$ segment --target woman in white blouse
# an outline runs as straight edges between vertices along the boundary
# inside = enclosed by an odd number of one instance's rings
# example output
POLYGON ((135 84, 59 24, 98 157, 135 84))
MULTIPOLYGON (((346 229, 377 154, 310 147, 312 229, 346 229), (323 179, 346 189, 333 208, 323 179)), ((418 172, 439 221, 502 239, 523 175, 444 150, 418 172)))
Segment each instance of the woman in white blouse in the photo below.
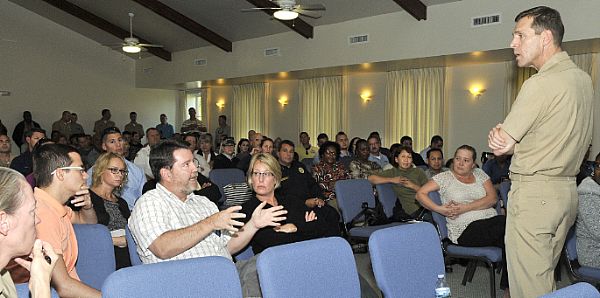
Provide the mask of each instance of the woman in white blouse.
MULTIPOLYGON (((497 200, 496 192, 488 175, 476 166, 475 161, 477 155, 473 147, 466 145, 462 145, 455 152, 453 165, 450 171, 443 172, 435 176, 431 180, 421 187, 417 193, 417 199, 425 208, 443 215, 447 218, 448 237, 453 243, 463 246, 479 247, 486 246, 494 246, 502 248, 504 257, 504 244, 505 216, 497 214, 495 207, 497 200), (443 205, 437 205, 428 196, 429 192, 439 191, 443 205)), ((507 272, 504 264, 500 285, 505 291, 505 297, 509 296, 507 272)))

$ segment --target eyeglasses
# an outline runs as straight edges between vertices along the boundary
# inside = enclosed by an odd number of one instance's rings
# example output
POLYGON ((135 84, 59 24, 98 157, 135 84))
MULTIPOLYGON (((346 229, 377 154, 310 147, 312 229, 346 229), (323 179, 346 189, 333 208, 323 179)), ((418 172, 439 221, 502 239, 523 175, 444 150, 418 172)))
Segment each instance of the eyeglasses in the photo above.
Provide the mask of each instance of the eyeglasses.
POLYGON ((60 167, 50 173, 51 175, 55 175, 57 170, 74 170, 78 171, 82 174, 86 172, 85 168, 78 166, 69 166, 65 167, 60 167))
POLYGON ((124 170, 117 168, 107 168, 111 173, 115 175, 120 173, 123 176, 127 176, 128 174, 128 170, 124 170))
POLYGON ((253 171, 252 174, 253 177, 263 177, 261 178, 270 177, 274 177, 274 173, 270 172, 261 172, 253 171))
POLYGON ((191 165, 196 166, 194 167, 198 168, 200 167, 200 163, 198 159, 194 158, 192 161, 184 163, 183 166, 184 168, 188 168, 191 165))
POLYGON ((338 153, 335 151, 325 151, 325 154, 328 155, 335 155, 338 153))

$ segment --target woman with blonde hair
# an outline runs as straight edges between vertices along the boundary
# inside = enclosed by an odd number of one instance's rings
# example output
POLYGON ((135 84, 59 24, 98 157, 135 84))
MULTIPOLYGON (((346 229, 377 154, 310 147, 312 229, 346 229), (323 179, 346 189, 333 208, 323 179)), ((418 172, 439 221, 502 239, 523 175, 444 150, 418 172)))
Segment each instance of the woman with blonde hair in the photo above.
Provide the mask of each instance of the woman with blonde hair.
POLYGON ((128 171, 125 162, 122 157, 114 153, 107 152, 100 155, 96 161, 92 178, 92 185, 90 189, 91 200, 98 219, 98 223, 106 225, 111 232, 115 253, 116 263, 117 269, 125 267, 131 266, 125 235, 125 226, 130 215, 130 211, 126 201, 120 197, 120 193, 127 180, 128 171))

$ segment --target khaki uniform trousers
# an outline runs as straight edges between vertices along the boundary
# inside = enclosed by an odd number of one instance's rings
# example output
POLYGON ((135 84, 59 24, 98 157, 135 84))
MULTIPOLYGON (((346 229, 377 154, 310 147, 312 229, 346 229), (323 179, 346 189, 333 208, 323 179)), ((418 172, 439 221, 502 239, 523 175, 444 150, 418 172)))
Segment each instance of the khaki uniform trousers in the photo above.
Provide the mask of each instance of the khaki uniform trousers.
POLYGON ((505 240, 508 272, 511 297, 520 298, 527 298, 538 297, 555 290, 554 271, 560 256, 565 240, 568 231, 575 221, 578 207, 578 199, 574 177, 554 177, 539 175, 527 176, 515 174, 511 174, 512 186, 509 194, 505 240))

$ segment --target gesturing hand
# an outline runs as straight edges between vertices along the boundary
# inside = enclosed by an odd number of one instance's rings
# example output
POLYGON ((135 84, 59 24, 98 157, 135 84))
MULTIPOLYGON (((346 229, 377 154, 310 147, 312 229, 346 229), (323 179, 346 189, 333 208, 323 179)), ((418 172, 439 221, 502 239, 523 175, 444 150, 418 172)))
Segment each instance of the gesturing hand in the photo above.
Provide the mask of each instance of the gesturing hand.
POLYGON ((257 206, 253 212, 250 220, 256 229, 259 229, 268 226, 278 226, 281 224, 278 222, 285 220, 286 218, 284 215, 288 213, 282 205, 272 207, 267 209, 263 209, 268 202, 264 201, 257 206))
POLYGON ((207 218, 208 223, 212 225, 213 230, 227 230, 233 233, 237 232, 239 227, 243 226, 244 223, 234 219, 243 218, 247 216, 243 213, 237 212, 243 208, 240 206, 234 206, 214 214, 207 218))
POLYGON ((317 217, 314 211, 306 211, 305 216, 305 221, 308 222, 314 221, 317 220, 317 217))

